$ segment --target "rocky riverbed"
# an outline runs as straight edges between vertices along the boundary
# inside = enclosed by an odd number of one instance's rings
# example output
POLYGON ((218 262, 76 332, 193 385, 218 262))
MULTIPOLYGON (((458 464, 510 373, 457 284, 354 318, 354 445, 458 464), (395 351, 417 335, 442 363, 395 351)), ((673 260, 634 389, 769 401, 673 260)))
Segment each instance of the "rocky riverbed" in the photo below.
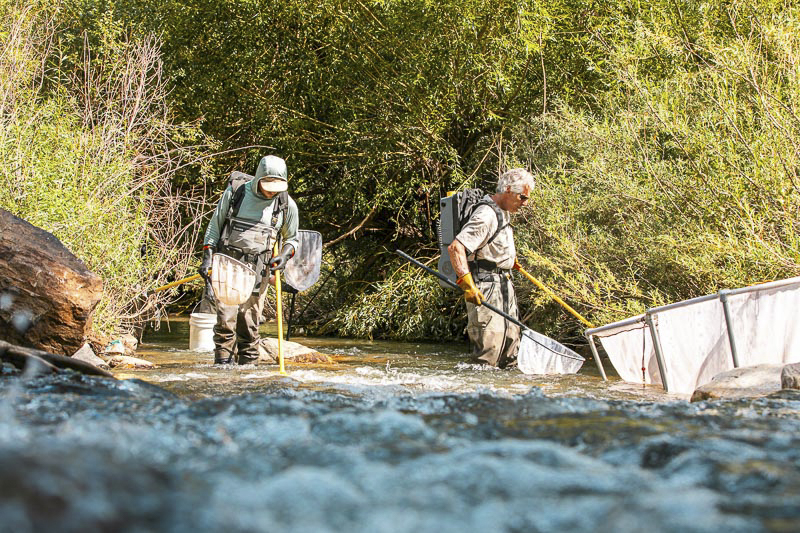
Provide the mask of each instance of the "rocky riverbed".
POLYGON ((407 347, 380 354, 381 345, 345 346, 341 341, 327 350, 339 359, 335 367, 290 368, 290 376, 280 376, 270 367, 219 368, 168 344, 148 347, 162 354, 158 368, 117 375, 123 380, 67 374, 24 378, 7 370, 0 382, 0 531, 312 531, 329 532, 642 531, 709 532, 795 531, 800 518, 800 393, 785 390, 763 398, 694 403, 615 382, 606 385, 590 374, 548 380, 474 368, 459 362, 457 352, 425 356, 430 347, 407 347))

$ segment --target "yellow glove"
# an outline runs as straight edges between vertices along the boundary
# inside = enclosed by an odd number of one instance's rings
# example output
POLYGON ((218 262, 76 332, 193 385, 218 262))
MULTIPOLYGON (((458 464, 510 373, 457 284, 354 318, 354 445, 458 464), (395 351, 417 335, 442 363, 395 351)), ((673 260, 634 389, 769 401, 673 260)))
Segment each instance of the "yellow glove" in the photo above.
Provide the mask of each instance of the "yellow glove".
POLYGON ((474 283, 472 275, 470 272, 457 279, 457 283, 464 291, 465 300, 472 303, 477 306, 480 306, 485 298, 484 296, 474 283))

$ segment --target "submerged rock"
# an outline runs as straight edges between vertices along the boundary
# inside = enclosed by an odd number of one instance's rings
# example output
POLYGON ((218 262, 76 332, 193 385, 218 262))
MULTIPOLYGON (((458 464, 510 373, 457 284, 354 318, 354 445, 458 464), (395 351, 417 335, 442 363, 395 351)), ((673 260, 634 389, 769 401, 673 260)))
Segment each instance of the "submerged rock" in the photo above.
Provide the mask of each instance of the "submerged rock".
MULTIPOLYGON (((284 353, 284 358, 295 363, 331 363, 335 361, 329 356, 319 352, 298 343, 284 340, 282 342, 284 353)), ((261 338, 259 346, 260 360, 271 363, 276 363, 278 360, 278 344, 276 338, 261 338)))
POLYGON ((149 361, 143 359, 122 355, 115 355, 109 359, 108 363, 111 367, 116 369, 133 368, 157 368, 157 365, 149 361))
POLYGON ((737 368, 715 375, 711 381, 698 387, 691 396, 691 402, 701 401, 711 399, 729 399, 766 396, 777 391, 781 390, 781 375, 784 365, 763 364, 750 367, 737 368))
POLYGON ((0 208, 0 309, 0 338, 16 345, 32 347, 52 353, 69 356, 80 349, 91 329, 91 316, 102 295, 102 279, 92 272, 53 235, 36 227, 0 208))

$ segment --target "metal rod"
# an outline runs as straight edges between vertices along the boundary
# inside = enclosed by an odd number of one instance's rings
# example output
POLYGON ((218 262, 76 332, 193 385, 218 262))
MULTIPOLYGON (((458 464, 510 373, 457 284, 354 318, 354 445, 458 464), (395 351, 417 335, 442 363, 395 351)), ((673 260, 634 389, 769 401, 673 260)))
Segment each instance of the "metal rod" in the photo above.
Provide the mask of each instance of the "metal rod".
MULTIPOLYGON (((281 270, 275 270, 274 274, 275 280, 276 304, 277 336, 279 367, 279 373, 282 375, 287 375, 285 368, 283 343, 282 304, 281 270)), ((273 253, 273 257, 276 255, 278 250, 276 241, 273 253)))
POLYGON ((800 284, 800 277, 791 278, 765 283, 752 286, 735 289, 729 291, 729 295, 734 295, 744 293, 771 289, 794 284, 800 284))
POLYGON ((293 325, 292 320, 295 308, 295 301, 297 293, 296 291, 292 293, 289 316, 287 324, 287 329, 286 340, 288 341, 290 340, 292 325, 293 325))
POLYGON ((645 319, 650 331, 655 353, 663 388, 667 393, 669 390, 666 369, 661 348, 660 339, 654 323, 653 316, 649 310, 645 315, 645 319))
POLYGON ((731 291, 725 290, 721 290, 719 293, 719 297, 723 307, 723 309, 730 348, 734 368, 739 368, 738 353, 733 331, 733 325, 729 302, 728 297, 731 291))
POLYGON ((603 326, 586 330, 584 334, 587 336, 590 335, 598 335, 606 331, 615 329, 617 328, 636 324, 642 321, 644 317, 643 315, 638 315, 633 317, 616 322, 603 326))
MULTIPOLYGON (((396 253, 406 260, 421 268, 430 274, 435 276, 456 290, 464 292, 459 286, 437 271, 430 268, 404 253, 402 250, 396 250, 396 253)), ((517 319, 509 315, 503 311, 484 301, 481 305, 500 315, 500 316, 524 329, 530 329, 517 319)))
POLYGON ((599 370, 604 381, 608 381, 605 371, 598 352, 594 342, 594 336, 590 334, 587 338, 597 366, 599 370))
POLYGON ((687 300, 666 305, 649 309, 647 312, 652 314, 659 313, 670 310, 683 307, 694 304, 712 300, 716 299, 718 296, 715 292, 715 294, 706 295, 687 300))

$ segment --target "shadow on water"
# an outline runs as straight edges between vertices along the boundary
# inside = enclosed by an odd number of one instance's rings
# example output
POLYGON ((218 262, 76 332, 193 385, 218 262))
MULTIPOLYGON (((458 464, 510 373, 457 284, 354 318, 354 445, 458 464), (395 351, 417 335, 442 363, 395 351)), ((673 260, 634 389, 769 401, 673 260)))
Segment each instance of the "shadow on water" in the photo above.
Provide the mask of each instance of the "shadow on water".
POLYGON ((278 375, 276 366, 213 367, 210 353, 189 353, 187 323, 176 320, 146 338, 138 354, 159 364, 159 369, 117 371, 118 382, 73 375, 0 379, 0 519, 0 531, 354 531, 358 532, 613 531, 795 531, 800 519, 800 395, 785 392, 761 399, 692 404, 652 388, 600 380, 590 360, 578 376, 536 377, 464 364, 466 346, 294 337, 297 341, 336 357, 335 365, 288 365, 289 376, 278 375))

